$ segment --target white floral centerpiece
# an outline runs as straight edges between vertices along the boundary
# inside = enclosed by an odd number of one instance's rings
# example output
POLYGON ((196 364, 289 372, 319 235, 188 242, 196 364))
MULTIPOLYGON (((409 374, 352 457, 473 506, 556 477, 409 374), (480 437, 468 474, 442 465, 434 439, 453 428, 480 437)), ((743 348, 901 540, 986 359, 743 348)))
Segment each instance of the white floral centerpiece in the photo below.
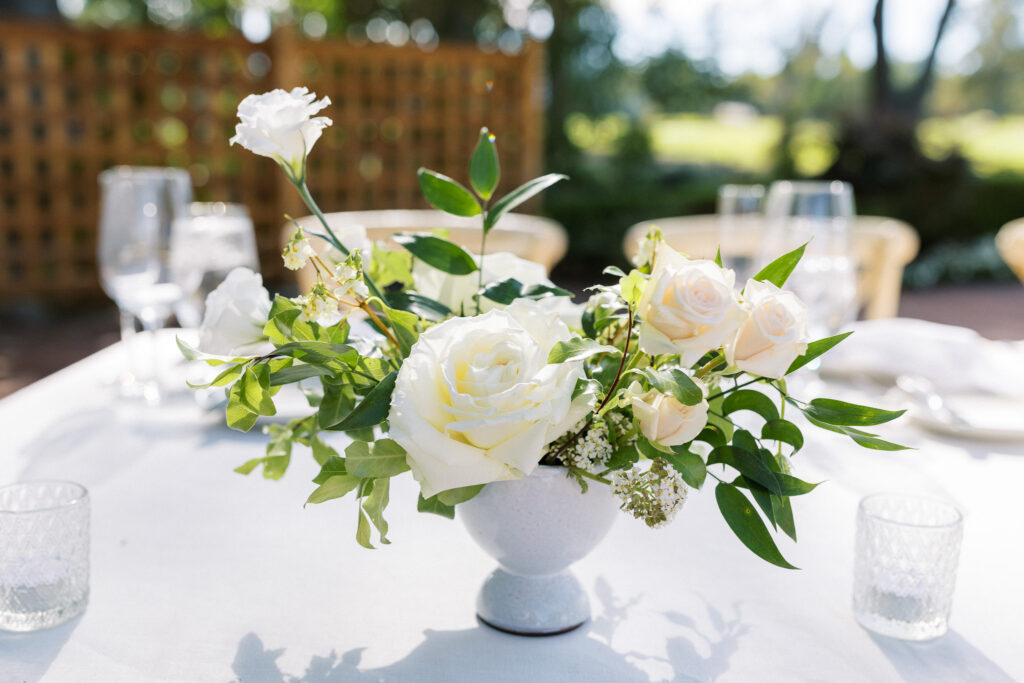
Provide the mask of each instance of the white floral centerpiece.
POLYGON ((805 304, 783 287, 804 249, 783 255, 743 284, 719 260, 692 260, 672 249, 655 229, 644 239, 634 271, 606 270, 618 284, 593 287, 585 305, 572 304, 571 294, 549 282, 542 267, 509 254, 486 254, 486 237, 503 215, 565 176, 548 174, 495 199, 500 174, 495 136, 483 129, 470 162, 470 189, 439 173, 421 169, 418 180, 428 201, 443 212, 482 219, 480 254, 473 254, 435 234, 398 234, 395 239, 405 250, 391 251, 340 241, 306 189, 306 158, 330 119, 314 116, 330 103, 298 88, 247 97, 241 104, 235 142, 278 163, 322 225, 323 233, 307 234, 298 226, 282 257, 289 268, 316 267, 316 283, 298 298, 270 297, 255 274, 236 270, 210 298, 197 349, 181 344, 184 354, 223 367, 212 385, 230 386, 226 420, 234 429, 249 430, 261 415, 275 415, 274 394, 284 385, 300 383, 312 407, 309 416, 268 427, 267 453, 237 468, 276 479, 286 472, 296 442, 309 449, 321 468, 309 504, 350 496, 357 502, 356 539, 364 546, 388 542, 385 515, 391 478, 410 471, 420 487, 419 510, 448 516, 490 483, 522 479, 541 466, 559 467, 580 492, 607 485, 624 511, 656 528, 674 519, 687 498, 712 478, 720 512, 741 542, 763 559, 787 568, 769 529, 797 538, 789 498, 816 488, 791 474, 791 457, 804 446, 801 431, 786 411, 802 413, 810 424, 848 437, 870 449, 901 449, 865 430, 901 414, 829 399, 802 401, 788 394, 785 378, 838 343, 847 335, 808 341, 805 304), (348 316, 360 309, 375 333, 354 339, 348 316), (351 442, 340 454, 325 436, 342 431, 351 442), (754 413, 739 426, 732 418, 739 410, 754 413))

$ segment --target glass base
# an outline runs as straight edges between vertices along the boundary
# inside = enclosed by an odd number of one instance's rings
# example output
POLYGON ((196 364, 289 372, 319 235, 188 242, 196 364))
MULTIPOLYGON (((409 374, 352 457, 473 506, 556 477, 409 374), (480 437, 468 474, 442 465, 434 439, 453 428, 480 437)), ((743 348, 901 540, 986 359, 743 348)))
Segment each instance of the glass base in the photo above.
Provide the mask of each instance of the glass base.
POLYGON ((930 640, 944 635, 948 629, 948 620, 944 617, 937 617, 929 620, 907 621, 890 618, 880 615, 855 610, 855 616, 858 622, 865 628, 878 634, 904 640, 917 641, 930 640))
POLYGON ((53 627, 64 623, 78 616, 84 612, 88 602, 88 592, 82 598, 65 605, 31 612, 19 611, 0 610, 0 630, 19 632, 29 632, 53 627))

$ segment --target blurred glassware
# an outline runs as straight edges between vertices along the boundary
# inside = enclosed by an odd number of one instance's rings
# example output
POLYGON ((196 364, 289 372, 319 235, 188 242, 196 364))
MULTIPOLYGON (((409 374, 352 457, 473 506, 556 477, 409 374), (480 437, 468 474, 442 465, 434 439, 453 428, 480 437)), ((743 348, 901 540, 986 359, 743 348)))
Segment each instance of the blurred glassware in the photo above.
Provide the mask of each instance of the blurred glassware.
POLYGON ((856 536, 853 599, 854 614, 861 625, 877 633, 907 640, 925 640, 943 635, 947 630, 963 533, 962 514, 951 504, 923 497, 895 494, 875 494, 862 499, 858 508, 856 536))
POLYGON ((184 294, 175 308, 176 316, 183 327, 198 327, 202 321, 206 298, 235 267, 246 267, 258 273, 260 269, 254 227, 248 211, 244 205, 219 202, 194 202, 188 208, 187 214, 175 219, 172 231, 170 263, 172 277, 184 294))
POLYGON ((130 376, 122 378, 122 390, 126 395, 141 396, 149 404, 158 404, 160 399, 159 374, 153 344, 153 332, 162 327, 183 295, 182 289, 172 276, 169 262, 172 227, 175 218, 186 215, 192 192, 190 176, 182 169, 118 166, 100 173, 101 198, 98 261, 103 289, 117 304, 121 313, 122 339, 128 352, 130 376), (149 344, 142 345, 136 331, 136 319, 141 325, 149 344))
POLYGON ((808 307, 808 330, 812 340, 833 335, 856 317, 856 267, 851 248, 851 226, 854 215, 853 189, 848 183, 836 181, 776 181, 770 186, 765 205, 765 234, 760 247, 759 265, 762 266, 782 254, 807 243, 802 260, 787 282, 787 287, 801 297, 808 307))
POLYGON ((764 230, 764 207, 765 189, 763 185, 742 185, 729 184, 719 187, 717 208, 718 220, 719 244, 723 265, 735 271, 737 287, 742 287, 745 282, 756 273, 754 258, 764 230))
POLYGON ((0 630, 31 631, 51 627, 70 620, 84 611, 89 597, 89 498, 86 489, 75 483, 59 481, 37 481, 0 487, 0 630))

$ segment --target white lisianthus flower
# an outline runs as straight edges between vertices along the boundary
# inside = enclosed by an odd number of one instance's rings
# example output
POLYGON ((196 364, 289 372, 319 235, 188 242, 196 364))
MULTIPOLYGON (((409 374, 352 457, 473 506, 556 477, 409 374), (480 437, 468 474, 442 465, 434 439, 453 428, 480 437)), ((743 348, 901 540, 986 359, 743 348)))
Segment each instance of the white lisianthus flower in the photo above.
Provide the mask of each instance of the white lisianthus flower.
POLYGON ((324 128, 332 124, 330 118, 313 116, 330 104, 330 99, 325 97, 317 101, 315 93, 310 93, 306 87, 296 87, 289 92, 279 88, 263 94, 250 94, 239 104, 237 115, 240 120, 235 129, 235 136, 231 138, 230 144, 238 144, 256 154, 274 159, 284 168, 294 182, 303 178, 305 158, 321 135, 324 128))
POLYGON ((299 238, 293 237, 282 251, 282 256, 285 267, 291 270, 299 270, 306 266, 310 258, 316 255, 315 251, 308 240, 300 236, 299 238))
POLYGON ((746 317, 746 312, 733 291, 735 275, 732 270, 722 268, 710 260, 689 260, 663 242, 657 246, 654 270, 638 304, 637 313, 642 319, 639 331, 639 343, 642 350, 653 355, 664 354, 680 354, 683 366, 690 366, 708 351, 717 349, 731 339, 746 317))
POLYGON ((199 350, 210 355, 229 356, 244 355, 262 344, 265 338, 263 331, 272 303, 267 289, 263 287, 261 275, 243 267, 232 270, 221 284, 207 296, 205 303, 205 314, 199 330, 199 350))
MULTIPOLYGON (((473 296, 477 293, 480 276, 479 271, 465 275, 452 275, 434 268, 417 259, 411 269, 416 291, 445 305, 456 314, 471 314, 477 311, 473 296)), ((525 287, 536 285, 555 286, 548 278, 544 266, 507 252, 488 253, 483 260, 483 285, 511 278, 515 279, 525 287)), ((502 306, 495 302, 483 297, 480 311, 485 312, 502 306)), ((482 262, 479 256, 472 255, 478 265, 482 262)))
MULTIPOLYGON (((627 400, 639 425, 640 430, 649 441, 670 447, 687 443, 692 440, 702 431, 708 420, 708 403, 705 399, 693 406, 684 405, 673 396, 653 389, 645 392, 639 382, 634 381, 626 391, 627 400)), ((694 382, 706 393, 706 389, 699 379, 693 378, 694 382)))
POLYGON ((775 379, 782 378, 794 360, 807 351, 806 305, 792 292, 782 290, 770 282, 748 280, 744 290, 744 302, 749 311, 749 316, 726 349, 726 358, 729 363, 750 374, 775 379))
POLYGON ((532 300, 518 300, 503 310, 496 310, 474 317, 449 319, 422 333, 398 373, 388 418, 390 436, 407 451, 407 461, 426 498, 450 489, 522 477, 535 470, 546 445, 564 433, 592 409, 594 396, 586 393, 572 399, 577 380, 584 378, 583 361, 547 364, 548 355, 553 345, 573 337, 567 327, 551 314, 545 312, 532 300))

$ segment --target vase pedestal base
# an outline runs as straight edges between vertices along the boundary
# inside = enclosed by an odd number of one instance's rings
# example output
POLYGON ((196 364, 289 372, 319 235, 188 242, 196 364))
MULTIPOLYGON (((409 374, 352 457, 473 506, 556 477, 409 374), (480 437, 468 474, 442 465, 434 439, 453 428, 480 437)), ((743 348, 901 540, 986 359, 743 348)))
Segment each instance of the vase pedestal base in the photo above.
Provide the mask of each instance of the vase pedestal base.
POLYGON ((578 579, 569 571, 548 575, 536 575, 532 576, 513 574, 498 567, 485 581, 477 598, 477 615, 484 624, 501 631, 518 635, 535 636, 555 635, 574 630, 586 622, 590 615, 589 599, 578 579))

